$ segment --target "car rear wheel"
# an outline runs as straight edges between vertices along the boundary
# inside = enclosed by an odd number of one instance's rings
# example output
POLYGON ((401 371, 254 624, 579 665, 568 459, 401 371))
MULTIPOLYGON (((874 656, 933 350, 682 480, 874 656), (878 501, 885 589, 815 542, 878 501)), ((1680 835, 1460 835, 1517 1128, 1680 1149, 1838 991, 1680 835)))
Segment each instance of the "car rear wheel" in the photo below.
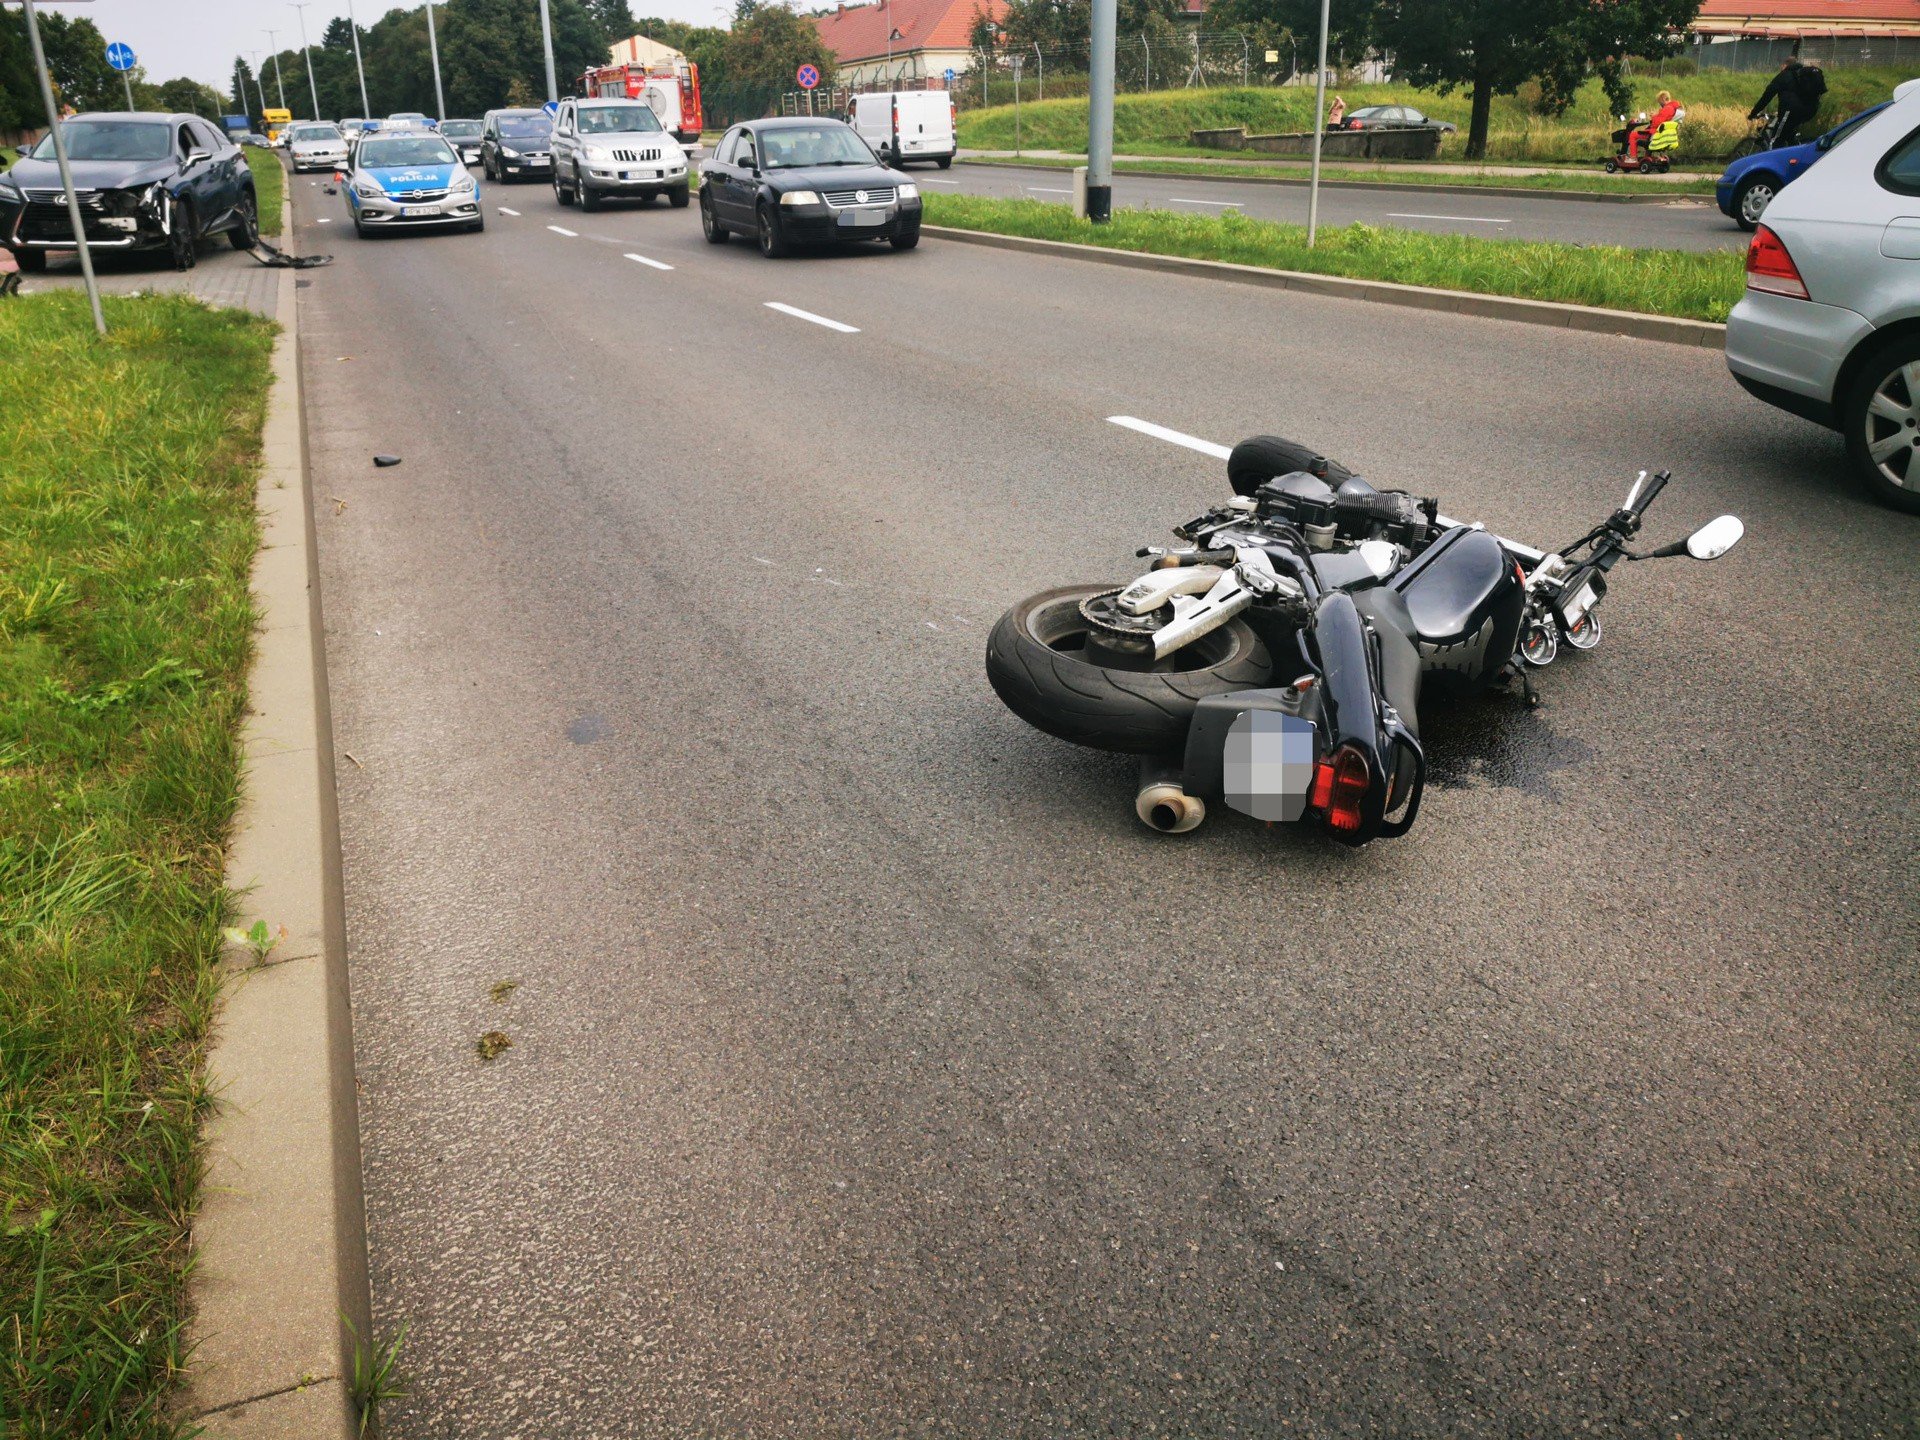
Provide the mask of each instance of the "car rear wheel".
POLYGON ((1777 188, 1771 176, 1756 175, 1745 181, 1735 193, 1735 218, 1742 229, 1748 232, 1755 231, 1777 188))
POLYGON ((701 198, 700 209, 703 233, 709 243, 719 245, 727 243, 729 232, 726 226, 718 221, 713 209, 712 202, 707 192, 703 189, 701 198))
POLYGON ((1843 401, 1842 416, 1848 448, 1860 476, 1880 502, 1910 513, 1920 513, 1920 338, 1908 336, 1893 341, 1870 353, 1857 371, 1843 401))
POLYGON ((564 207, 572 205, 572 196, 562 184, 560 172, 557 166, 552 173, 552 184, 557 203, 564 207))
POLYGON ((936 163, 938 168, 944 171, 949 169, 952 163, 953 156, 942 156, 937 159, 936 163))

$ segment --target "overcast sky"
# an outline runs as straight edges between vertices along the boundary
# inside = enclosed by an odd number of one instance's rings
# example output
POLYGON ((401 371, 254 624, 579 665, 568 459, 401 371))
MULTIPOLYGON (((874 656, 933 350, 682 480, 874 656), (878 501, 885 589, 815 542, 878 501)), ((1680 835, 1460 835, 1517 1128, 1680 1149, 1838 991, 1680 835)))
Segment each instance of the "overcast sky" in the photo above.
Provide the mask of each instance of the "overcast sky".
MULTIPOLYGON (((39 0, 44 6, 70 15, 89 15, 108 41, 130 44, 150 81, 159 82, 182 74, 225 89, 235 54, 268 50, 267 28, 275 30, 279 47, 290 49, 300 45, 300 13, 282 0, 94 0, 88 4, 61 4, 59 0, 39 0)), ((732 14, 732 0, 633 0, 633 12, 704 24, 721 24, 732 14)), ((348 0, 316 0, 305 10, 308 38, 316 44, 331 18, 348 14, 348 0)), ((387 0, 351 0, 354 14, 364 29, 392 8, 407 8, 387 0)))

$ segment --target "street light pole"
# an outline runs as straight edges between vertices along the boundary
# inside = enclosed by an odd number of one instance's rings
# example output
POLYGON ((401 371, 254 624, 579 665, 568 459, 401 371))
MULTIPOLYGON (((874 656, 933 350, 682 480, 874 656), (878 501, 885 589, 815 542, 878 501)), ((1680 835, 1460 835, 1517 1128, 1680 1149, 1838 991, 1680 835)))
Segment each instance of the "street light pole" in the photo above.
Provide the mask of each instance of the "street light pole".
POLYGON ((1095 223, 1107 223, 1111 217, 1112 161, 1117 0, 1092 0, 1089 105, 1089 145, 1086 193, 1087 218, 1095 223))
POLYGON ((277 45, 277 32, 270 30, 266 30, 270 43, 274 48, 272 52, 276 77, 276 83, 280 109, 288 109, 287 105, 277 45))
POLYGON ((254 77, 258 94, 263 128, 264 126, 264 114, 267 107, 264 86, 263 72, 259 64, 259 52, 249 52, 249 56, 252 61, 254 77))
POLYGON ((107 331, 83 220, 73 183, 70 165, 38 25, 34 0, 23 0, 30 45, 65 195, 70 221, 96 331, 102 337, 107 331))
POLYGON ((446 118, 446 112, 437 45, 437 38, 434 17, 434 0, 426 0, 426 13, 436 93, 437 119, 443 122, 446 118))
POLYGON ((1307 245, 1313 249, 1316 242, 1318 200, 1324 127, 1326 75, 1330 0, 1321 0, 1321 11, 1317 69, 1316 74, 1316 105, 1311 167, 1307 245))
POLYGON ((550 103, 556 103, 559 97, 556 77, 551 25, 548 0, 540 0, 540 8, 546 79, 550 103))
POLYGON ((295 8, 299 14, 299 24, 302 42, 302 47, 310 82, 310 95, 313 112, 313 119, 318 122, 321 118, 310 48, 304 27, 304 10, 313 0, 287 0, 291 8, 295 8))
POLYGON ((362 96, 362 114, 367 118, 372 118, 361 54, 360 40, 352 0, 348 0, 348 15, 352 37, 360 92, 362 96))

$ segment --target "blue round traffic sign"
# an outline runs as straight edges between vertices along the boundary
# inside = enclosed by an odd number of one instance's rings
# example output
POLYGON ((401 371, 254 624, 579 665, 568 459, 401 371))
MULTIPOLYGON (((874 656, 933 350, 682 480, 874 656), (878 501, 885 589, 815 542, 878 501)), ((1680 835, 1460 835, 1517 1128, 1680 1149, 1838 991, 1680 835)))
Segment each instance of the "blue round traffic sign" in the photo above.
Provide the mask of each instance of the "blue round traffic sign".
POLYGON ((134 68, 137 62, 135 54, 131 48, 123 43, 116 42, 107 46, 105 53, 106 59, 111 68, 118 72, 126 72, 134 68))
POLYGON ((820 75, 817 67, 811 64, 802 64, 797 71, 797 81, 802 88, 810 90, 817 87, 820 81, 820 75))
POLYGON ((550 100, 543 105, 542 110, 549 115, 556 115, 559 107, 558 101, 550 100))
POLYGON ((946 84, 951 87, 955 81, 956 73, 954 69, 949 68, 944 71, 944 79, 946 84))

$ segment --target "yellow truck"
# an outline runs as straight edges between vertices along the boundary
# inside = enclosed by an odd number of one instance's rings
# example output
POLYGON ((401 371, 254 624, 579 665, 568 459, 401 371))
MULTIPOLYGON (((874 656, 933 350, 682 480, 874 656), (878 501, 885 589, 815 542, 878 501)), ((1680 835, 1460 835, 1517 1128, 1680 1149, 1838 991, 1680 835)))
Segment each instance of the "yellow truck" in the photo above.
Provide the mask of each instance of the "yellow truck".
POLYGON ((268 141, 277 143, 281 133, 294 120, 291 111, 283 108, 269 108, 262 111, 262 119, 268 141))

